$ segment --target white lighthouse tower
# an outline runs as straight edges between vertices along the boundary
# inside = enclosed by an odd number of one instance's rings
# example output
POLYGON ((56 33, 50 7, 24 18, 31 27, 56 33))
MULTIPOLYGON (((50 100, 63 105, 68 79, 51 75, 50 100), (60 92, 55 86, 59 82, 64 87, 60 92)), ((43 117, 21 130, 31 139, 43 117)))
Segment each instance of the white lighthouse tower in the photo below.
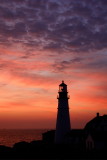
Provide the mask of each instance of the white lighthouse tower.
POLYGON ((69 98, 67 90, 67 86, 64 82, 63 80, 62 82, 59 86, 59 92, 58 92, 59 94, 57 98, 58 100, 58 108, 57 119, 56 124, 55 139, 55 143, 60 144, 60 143, 64 143, 64 137, 70 130, 71 129, 70 124, 69 108, 68 100, 69 98))

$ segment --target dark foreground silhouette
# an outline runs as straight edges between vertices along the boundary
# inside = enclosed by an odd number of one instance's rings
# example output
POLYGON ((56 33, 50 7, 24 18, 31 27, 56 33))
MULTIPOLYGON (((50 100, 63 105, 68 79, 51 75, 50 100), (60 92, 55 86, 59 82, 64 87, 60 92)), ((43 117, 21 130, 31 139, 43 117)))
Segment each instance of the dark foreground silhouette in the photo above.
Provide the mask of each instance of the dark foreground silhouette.
POLYGON ((63 159, 107 159, 107 149, 103 150, 94 150, 88 151, 84 148, 79 148, 81 147, 74 148, 69 144, 56 144, 58 145, 53 144, 45 143, 42 141, 32 141, 31 143, 25 142, 21 142, 14 144, 14 146, 12 148, 4 146, 0 146, 0 159, 60 159, 58 158, 63 159))
POLYGON ((29 142, 31 143, 25 142, 21 142, 17 143, 12 147, 0 146, 0 160, 3 159, 22 159, 20 160, 31 159, 71 159, 85 159, 83 160, 90 159, 96 159, 94 160, 103 159, 107 159, 107 115, 100 116, 98 112, 96 116, 96 117, 89 121, 84 128, 85 129, 73 129, 68 133, 64 136, 64 139, 63 144, 54 144, 55 136, 55 130, 51 130, 46 132, 42 134, 42 140, 35 141, 29 142))

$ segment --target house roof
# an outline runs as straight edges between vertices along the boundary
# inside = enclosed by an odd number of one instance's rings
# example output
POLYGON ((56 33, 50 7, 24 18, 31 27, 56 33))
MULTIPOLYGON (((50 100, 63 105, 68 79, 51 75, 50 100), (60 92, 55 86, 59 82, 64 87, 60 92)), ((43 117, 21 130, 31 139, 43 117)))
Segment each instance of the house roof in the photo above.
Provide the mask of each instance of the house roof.
POLYGON ((107 115, 102 115, 104 116, 97 116, 91 120, 87 123, 84 129, 88 131, 92 131, 90 130, 95 131, 107 131, 107 115))
POLYGON ((42 133, 42 135, 46 135, 46 136, 50 135, 54 135, 55 134, 55 130, 49 130, 49 131, 42 133))

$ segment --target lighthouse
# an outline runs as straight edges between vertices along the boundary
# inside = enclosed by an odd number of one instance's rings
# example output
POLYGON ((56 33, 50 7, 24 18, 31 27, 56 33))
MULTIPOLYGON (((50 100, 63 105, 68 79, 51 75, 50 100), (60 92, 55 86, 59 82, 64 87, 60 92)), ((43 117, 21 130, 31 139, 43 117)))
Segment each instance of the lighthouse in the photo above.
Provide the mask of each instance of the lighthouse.
POLYGON ((71 130, 70 123, 69 108, 68 100, 69 98, 67 90, 67 86, 64 82, 63 80, 62 82, 59 86, 58 97, 57 96, 58 102, 58 108, 57 117, 56 124, 55 139, 55 143, 58 144, 64 143, 64 138, 67 133, 71 130))

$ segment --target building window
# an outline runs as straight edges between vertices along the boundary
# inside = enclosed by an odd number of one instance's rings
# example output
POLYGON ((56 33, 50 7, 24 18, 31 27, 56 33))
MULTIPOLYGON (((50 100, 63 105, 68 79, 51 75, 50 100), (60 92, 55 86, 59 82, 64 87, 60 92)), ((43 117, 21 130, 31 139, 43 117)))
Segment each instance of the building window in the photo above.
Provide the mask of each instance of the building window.
POLYGON ((92 141, 88 141, 87 144, 87 148, 88 150, 92 150, 94 147, 94 145, 92 141))

